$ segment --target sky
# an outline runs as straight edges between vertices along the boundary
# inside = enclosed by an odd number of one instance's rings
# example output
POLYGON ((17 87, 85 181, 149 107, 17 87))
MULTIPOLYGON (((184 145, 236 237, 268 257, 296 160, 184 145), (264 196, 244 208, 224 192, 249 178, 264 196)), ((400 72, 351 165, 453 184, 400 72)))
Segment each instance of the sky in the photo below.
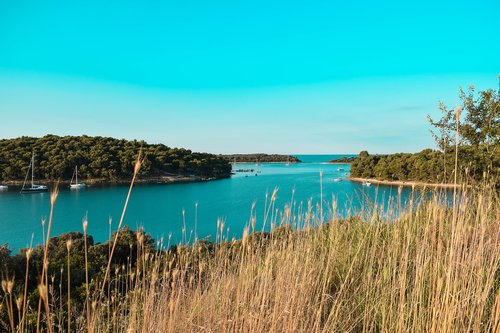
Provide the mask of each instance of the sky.
POLYGON ((434 145, 426 118, 428 114, 438 116, 437 102, 442 101, 453 108, 458 102, 458 89, 473 84, 478 89, 497 88, 500 69, 500 4, 499 0, 345 1, 233 1, 30 1, 0 0, 0 138, 52 135, 97 135, 133 139, 216 153, 248 153, 255 152, 297 154, 357 153, 365 149, 373 153, 414 152, 434 145))

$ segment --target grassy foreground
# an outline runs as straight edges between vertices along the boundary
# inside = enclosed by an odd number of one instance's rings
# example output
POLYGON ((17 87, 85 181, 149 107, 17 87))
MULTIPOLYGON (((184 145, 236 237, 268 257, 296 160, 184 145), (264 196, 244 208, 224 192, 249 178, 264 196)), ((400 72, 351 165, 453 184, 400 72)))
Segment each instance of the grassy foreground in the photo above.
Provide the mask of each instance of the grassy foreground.
MULTIPOLYGON (((13 287, 6 277, 2 283, 3 294, 2 305, 9 315, 4 327, 12 331, 87 332, 500 332, 500 211, 497 191, 485 185, 481 190, 464 190, 457 198, 454 207, 445 207, 437 191, 432 198, 421 203, 408 202, 406 213, 399 212, 398 217, 384 217, 376 207, 362 212, 355 218, 337 219, 335 202, 328 208, 330 219, 320 226, 320 207, 310 206, 302 212, 292 204, 279 213, 274 207, 275 192, 269 199, 266 222, 275 228, 270 234, 253 230, 256 221, 252 216, 240 242, 224 240, 225 229, 223 223, 219 224, 218 242, 213 244, 199 242, 166 251, 146 251, 141 233, 137 234, 137 265, 108 265, 100 278, 86 282, 85 306, 78 310, 72 303, 71 294, 57 294, 64 286, 54 286, 46 272, 46 263, 40 268, 39 303, 28 303, 23 295, 13 295, 13 287)), ((50 252, 45 254, 44 263, 50 261, 50 252)), ((405 205, 395 202, 395 211, 405 205)), ((53 205, 58 196, 53 194, 53 205)))
MULTIPOLYGON (((500 328, 500 230, 498 202, 490 191, 467 195, 457 210, 444 208, 436 198, 420 206, 414 214, 408 214, 394 222, 378 220, 376 212, 367 223, 355 218, 347 221, 335 219, 323 227, 307 228, 300 233, 281 228, 266 238, 244 235, 242 242, 226 243, 217 248, 214 256, 203 256, 203 248, 195 246, 180 248, 174 256, 155 255, 144 257, 144 266, 134 275, 126 273, 117 279, 118 288, 128 285, 132 292, 124 299, 108 306, 102 303, 94 309, 92 331, 179 332, 498 332, 500 328)), ((316 223, 313 212, 309 211, 302 216, 306 225, 316 223)), ((285 213, 283 219, 293 218, 285 213)))

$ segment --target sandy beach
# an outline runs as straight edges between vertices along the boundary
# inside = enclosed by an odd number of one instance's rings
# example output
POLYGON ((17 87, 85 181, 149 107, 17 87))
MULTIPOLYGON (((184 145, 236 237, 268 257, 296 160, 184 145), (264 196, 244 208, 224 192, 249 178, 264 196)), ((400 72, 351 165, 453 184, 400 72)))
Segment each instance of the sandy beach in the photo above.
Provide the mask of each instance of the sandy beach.
POLYGON ((361 178, 349 177, 348 179, 355 182, 369 182, 373 184, 380 185, 400 186, 413 187, 420 187, 443 188, 460 188, 461 186, 460 184, 454 185, 456 184, 434 183, 430 183, 414 181, 396 181, 380 180, 369 178, 361 178))

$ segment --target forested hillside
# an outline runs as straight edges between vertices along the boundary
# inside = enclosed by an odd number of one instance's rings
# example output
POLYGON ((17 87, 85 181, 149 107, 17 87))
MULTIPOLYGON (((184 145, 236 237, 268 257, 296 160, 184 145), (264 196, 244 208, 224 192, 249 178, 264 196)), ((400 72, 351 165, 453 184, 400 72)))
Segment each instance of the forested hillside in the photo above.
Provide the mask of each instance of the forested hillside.
POLYGON ((35 177, 40 180, 70 179, 76 166, 78 166, 79 176, 84 179, 104 179, 110 181, 129 178, 132 174, 133 166, 139 150, 142 146, 144 160, 141 169, 141 177, 171 174, 190 175, 205 177, 229 177, 231 170, 231 165, 223 158, 209 153, 195 153, 187 149, 171 148, 162 144, 148 144, 143 141, 131 141, 106 137, 74 136, 63 136, 47 135, 41 138, 27 137, 0 140, 0 180, 22 180, 25 176, 33 152, 35 156, 35 177))
POLYGON ((441 117, 438 121, 428 117, 429 121, 434 129, 432 133, 439 150, 426 149, 418 153, 412 154, 405 153, 386 155, 370 155, 365 151, 361 152, 358 157, 352 163, 350 171, 352 177, 375 178, 382 180, 411 180, 429 182, 449 183, 454 181, 455 159, 455 151, 457 151, 457 159, 458 174, 480 181, 487 174, 498 180, 500 176, 500 93, 493 90, 479 91, 477 94, 472 86, 468 91, 460 90, 460 98, 462 107, 455 110, 447 108, 444 104, 440 104, 441 117))

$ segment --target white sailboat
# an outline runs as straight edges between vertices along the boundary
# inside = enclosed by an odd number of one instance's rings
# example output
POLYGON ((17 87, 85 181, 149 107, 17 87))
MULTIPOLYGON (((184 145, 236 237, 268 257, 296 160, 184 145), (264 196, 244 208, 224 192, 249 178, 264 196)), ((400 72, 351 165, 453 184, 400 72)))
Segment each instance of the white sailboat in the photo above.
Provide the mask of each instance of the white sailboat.
POLYGON ((34 183, 34 154, 33 152, 30 164, 21 190, 20 193, 35 193, 46 192, 48 191, 48 187, 44 185, 39 185, 34 183), (26 182, 29 175, 29 172, 31 168, 31 185, 30 187, 26 187, 26 182))
POLYGON ((0 191, 7 191, 8 190, 8 186, 6 185, 0 185, 0 191))
POLYGON ((70 182, 70 188, 72 189, 76 189, 85 188, 87 185, 84 183, 79 183, 78 180, 78 170, 76 165, 75 168, 72 178, 70 182), (75 179, 75 181, 73 184, 73 179, 75 179))

